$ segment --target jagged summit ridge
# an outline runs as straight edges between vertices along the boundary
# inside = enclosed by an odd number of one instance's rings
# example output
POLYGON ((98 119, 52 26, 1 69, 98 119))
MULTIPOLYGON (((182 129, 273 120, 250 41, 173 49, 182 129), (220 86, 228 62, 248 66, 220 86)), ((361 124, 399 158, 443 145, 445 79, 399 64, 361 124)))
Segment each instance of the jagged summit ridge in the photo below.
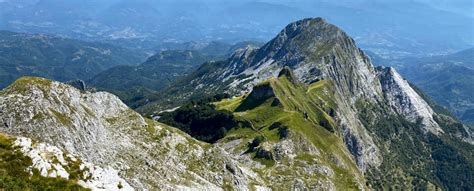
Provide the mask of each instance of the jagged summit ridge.
MULTIPOLYGON (((285 58, 289 59, 299 52, 300 51, 315 49, 319 46, 332 46, 336 44, 343 43, 346 41, 353 44, 348 36, 344 32, 334 25, 327 23, 324 19, 317 17, 319 18, 308 18, 294 22, 288 25, 273 39, 262 47, 256 54, 255 61, 259 62, 267 58, 271 58, 275 60, 279 60, 285 58)), ((298 58, 291 58, 293 60, 298 58)), ((287 63, 291 65, 293 63, 287 63)))
POLYGON ((321 79, 327 79, 331 78, 339 83, 346 83, 345 86, 351 89, 342 90, 352 94, 361 92, 353 90, 359 86, 365 86, 362 93, 367 94, 372 94, 380 92, 370 88, 376 79, 371 76, 363 75, 374 71, 369 59, 362 51, 358 49, 353 39, 337 27, 324 21, 322 18, 309 18, 289 24, 285 29, 280 32, 276 37, 259 49, 249 48, 237 51, 223 64, 220 62, 214 65, 220 65, 214 70, 206 72, 199 70, 195 73, 197 78, 190 79, 196 90, 202 89, 204 86, 198 84, 220 81, 222 84, 218 86, 215 85, 210 88, 214 90, 220 89, 224 84, 226 90, 232 93, 242 94, 251 90, 254 85, 271 77, 276 77, 283 67, 287 66, 293 70, 297 80, 302 82, 309 83, 321 79), (352 74, 343 73, 342 69, 351 67, 365 73, 357 73, 353 72, 352 74), (364 79, 364 83, 357 83, 349 84, 349 79, 353 76, 364 79))

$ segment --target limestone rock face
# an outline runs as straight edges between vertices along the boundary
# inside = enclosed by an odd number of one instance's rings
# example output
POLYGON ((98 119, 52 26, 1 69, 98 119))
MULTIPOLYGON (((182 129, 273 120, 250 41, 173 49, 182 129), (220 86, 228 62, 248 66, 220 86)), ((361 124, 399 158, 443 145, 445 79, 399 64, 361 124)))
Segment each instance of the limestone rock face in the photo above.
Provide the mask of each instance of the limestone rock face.
POLYGON ((379 77, 381 81, 383 91, 385 97, 388 101, 388 103, 395 111, 404 116, 411 122, 417 122, 417 120, 421 120, 421 124, 422 123, 425 130, 435 134, 443 133, 443 131, 436 122, 433 118, 435 114, 433 110, 423 98, 410 86, 408 82, 401 77, 393 68, 389 67, 385 68, 379 68, 379 77))
POLYGON ((37 169, 42 177, 58 177, 68 179, 72 176, 69 172, 77 173, 76 177, 79 179, 78 184, 86 188, 93 190, 126 190, 124 191, 134 190, 125 180, 118 175, 118 171, 109 167, 104 169, 91 163, 82 161, 76 156, 64 153, 62 150, 55 146, 43 143, 37 143, 28 138, 22 137, 18 137, 14 143, 24 155, 32 159, 33 165, 29 168, 31 174, 33 169, 37 169))
POLYGON ((207 189, 220 190, 223 185, 229 185, 240 190, 247 190, 250 183, 266 187, 263 183, 248 176, 239 163, 229 157, 225 151, 217 147, 197 141, 179 130, 145 119, 129 108, 114 95, 103 92, 92 93, 84 92, 70 86, 40 78, 26 77, 19 79, 12 85, 0 92, 0 131, 9 135, 28 138, 18 139, 18 145, 22 147, 25 154, 37 161, 36 166, 44 176, 56 176, 68 178, 68 173, 61 167, 64 161, 61 153, 68 153, 75 158, 85 161, 84 166, 89 168, 90 182, 84 180, 80 184, 90 188, 99 187, 107 188, 108 183, 115 184, 123 180, 121 184, 122 188, 133 188, 137 190, 190 189, 207 189), (59 163, 51 165, 49 160, 40 157, 42 153, 49 153, 58 157, 59 163), (236 169, 232 172, 225 169, 225 165, 232 165, 236 169), (41 144, 31 144, 31 140, 41 142, 41 144))

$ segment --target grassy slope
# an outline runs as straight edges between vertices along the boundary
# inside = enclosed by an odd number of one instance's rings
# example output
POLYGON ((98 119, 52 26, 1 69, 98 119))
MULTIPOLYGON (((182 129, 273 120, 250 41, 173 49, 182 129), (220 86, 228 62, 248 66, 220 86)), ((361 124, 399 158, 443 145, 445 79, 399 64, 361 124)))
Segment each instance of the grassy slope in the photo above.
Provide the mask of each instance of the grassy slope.
MULTIPOLYGON (((335 106, 334 102, 330 99, 331 91, 331 82, 327 81, 320 81, 308 86, 291 83, 285 75, 276 79, 271 79, 257 86, 271 86, 275 96, 262 100, 249 100, 247 96, 224 100, 220 102, 216 103, 218 109, 224 109, 233 111, 236 116, 248 121, 252 124, 253 128, 237 128, 228 132, 227 139, 242 138, 248 142, 258 136, 264 136, 268 142, 278 142, 281 138, 278 129, 273 129, 269 126, 278 122, 289 129, 290 132, 297 134, 308 140, 321 151, 321 155, 317 156, 309 155, 300 152, 296 158, 311 162, 317 161, 321 164, 331 167, 335 173, 333 181, 338 189, 346 190, 356 188, 353 177, 359 176, 358 171, 354 163, 344 145, 341 138, 333 133, 335 126, 334 120, 328 114, 335 106), (348 168, 344 169, 337 166, 330 159, 337 155, 348 168), (321 126, 321 121, 327 121, 327 123, 323 123, 325 127, 321 126)), ((279 172, 277 166, 261 160, 267 166, 261 174, 291 174, 295 172, 279 172)), ((239 145, 244 149, 245 145, 239 145)), ((316 179, 320 177, 315 176, 316 179)))

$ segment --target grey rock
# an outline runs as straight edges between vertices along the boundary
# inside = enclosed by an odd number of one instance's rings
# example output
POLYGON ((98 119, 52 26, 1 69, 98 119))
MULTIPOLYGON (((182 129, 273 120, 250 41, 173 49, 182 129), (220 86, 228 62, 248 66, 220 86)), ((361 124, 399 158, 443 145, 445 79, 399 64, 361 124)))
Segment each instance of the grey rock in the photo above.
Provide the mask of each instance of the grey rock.
MULTIPOLYGON (((239 163, 235 161, 222 149, 197 141, 179 130, 145 119, 129 108, 114 95, 103 92, 90 93, 81 91, 68 85, 39 78, 26 77, 18 80, 6 89, 0 92, 0 131, 13 136, 27 137, 61 149, 97 166, 105 169, 112 168, 118 170, 118 175, 127 181, 130 186, 138 190, 205 189, 220 190, 225 183, 239 190, 247 190, 250 182, 251 177, 239 169, 239 163), (233 173, 224 170, 226 165, 233 169, 233 173)), ((266 185, 254 179, 257 184, 266 185)))

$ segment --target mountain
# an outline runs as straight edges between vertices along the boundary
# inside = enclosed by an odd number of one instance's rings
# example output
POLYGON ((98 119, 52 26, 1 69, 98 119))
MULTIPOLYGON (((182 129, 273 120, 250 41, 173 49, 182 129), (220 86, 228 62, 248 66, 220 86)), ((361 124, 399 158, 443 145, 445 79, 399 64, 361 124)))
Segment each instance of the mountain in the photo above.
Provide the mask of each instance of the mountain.
MULTIPOLYGON (((385 57, 425 56, 450 53, 472 47, 472 39, 466 35, 474 30, 474 25, 472 25, 472 17, 462 15, 457 12, 452 12, 438 9, 433 1, 401 0, 392 1, 366 0, 358 0, 356 1, 339 1, 332 4, 339 4, 335 10, 334 6, 318 6, 317 1, 307 1, 311 5, 303 4, 299 4, 306 7, 320 7, 318 11, 318 15, 322 16, 341 27, 351 35, 362 48, 373 51, 385 57), (454 36, 448 34, 458 34, 454 36)), ((470 8, 464 7, 464 11, 470 8)), ((452 0, 449 4, 454 4, 452 0)))
POLYGON ((87 81, 88 85, 97 89, 111 92, 117 95, 128 104, 131 104, 135 100, 143 98, 146 95, 152 94, 166 87, 180 77, 184 76, 191 71, 197 68, 204 62, 217 58, 217 56, 205 55, 198 51, 174 50, 170 50, 166 51, 162 51, 155 55, 148 58, 147 61, 137 66, 117 66, 104 71, 87 81))
POLYGON ((474 49, 469 49, 449 55, 417 58, 391 59, 380 59, 374 63, 381 65, 385 65, 392 66, 398 69, 402 75, 412 82, 438 103, 445 107, 463 121, 467 123, 474 123, 474 60, 474 49))
MULTIPOLYGON (((337 142, 341 142, 351 155, 357 168, 365 177, 369 186, 377 190, 384 189, 413 189, 417 188, 472 189, 474 185, 467 183, 473 176, 473 155, 474 151, 472 130, 441 110, 434 103, 415 87, 401 77, 395 69, 388 67, 374 67, 368 56, 356 46, 354 40, 337 27, 320 18, 301 20, 290 24, 273 39, 260 48, 249 48, 238 51, 227 60, 210 62, 203 65, 197 70, 160 93, 141 102, 144 105, 137 110, 149 116, 159 116, 162 110, 180 105, 188 100, 218 93, 225 93, 235 97, 217 104, 218 108, 233 112, 235 117, 248 120, 247 126, 254 131, 251 138, 261 134, 268 136, 276 131, 272 123, 281 121, 283 126, 303 134, 305 138, 310 140, 323 134, 300 129, 309 124, 312 130, 329 132, 337 142), (284 70, 295 72, 288 80, 280 79, 284 70), (279 76, 279 80, 268 80, 279 76)), ((273 141, 263 149, 276 152, 280 150, 276 145, 283 144, 282 140, 267 138, 273 141)), ((183 123, 181 118, 197 111, 178 110, 175 118, 176 124, 183 123)), ((225 136, 221 139, 230 144, 232 139, 225 136)), ((278 165, 286 160, 274 159, 278 165)), ((315 144, 319 150, 322 145, 315 144)), ((329 143, 325 140, 321 140, 325 144, 329 143)))
POLYGON ((61 81, 65 81, 79 79, 85 80, 90 78, 102 71, 118 65, 131 65, 139 63, 147 56, 143 53, 107 44, 87 42, 39 34, 33 34, 17 33, 5 31, 0 31, 0 88, 4 88, 19 77, 27 75, 41 76, 61 81))

